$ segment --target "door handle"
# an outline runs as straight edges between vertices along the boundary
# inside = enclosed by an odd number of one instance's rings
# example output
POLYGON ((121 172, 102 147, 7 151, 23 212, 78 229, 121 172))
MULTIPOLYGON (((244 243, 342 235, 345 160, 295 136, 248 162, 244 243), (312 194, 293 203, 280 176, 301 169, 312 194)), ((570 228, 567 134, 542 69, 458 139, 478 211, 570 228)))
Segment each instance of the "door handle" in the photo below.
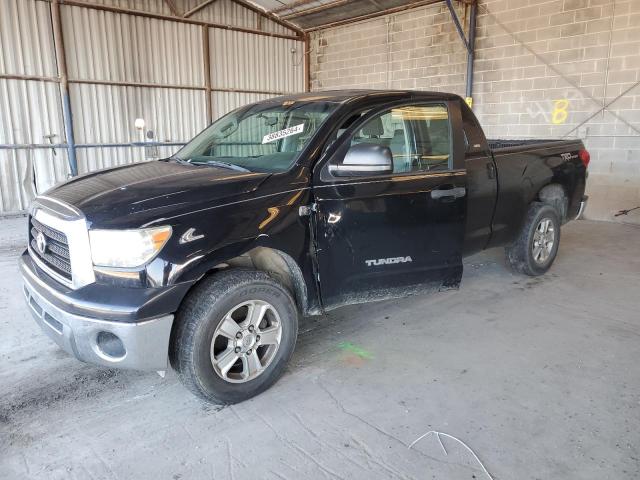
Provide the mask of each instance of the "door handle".
POLYGON ((453 187, 455 188, 443 189, 435 189, 431 191, 431 197, 434 199, 447 199, 460 198, 466 196, 466 187, 453 187))

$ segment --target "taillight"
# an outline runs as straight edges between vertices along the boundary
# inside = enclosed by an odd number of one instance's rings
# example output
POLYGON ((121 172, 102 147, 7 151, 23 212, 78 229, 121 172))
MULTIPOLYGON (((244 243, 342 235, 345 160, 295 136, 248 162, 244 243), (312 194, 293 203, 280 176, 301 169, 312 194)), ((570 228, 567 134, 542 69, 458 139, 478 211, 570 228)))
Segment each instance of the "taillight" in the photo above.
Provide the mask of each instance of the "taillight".
POLYGON ((582 149, 579 153, 579 157, 586 169, 588 167, 590 160, 590 154, 586 149, 582 149))

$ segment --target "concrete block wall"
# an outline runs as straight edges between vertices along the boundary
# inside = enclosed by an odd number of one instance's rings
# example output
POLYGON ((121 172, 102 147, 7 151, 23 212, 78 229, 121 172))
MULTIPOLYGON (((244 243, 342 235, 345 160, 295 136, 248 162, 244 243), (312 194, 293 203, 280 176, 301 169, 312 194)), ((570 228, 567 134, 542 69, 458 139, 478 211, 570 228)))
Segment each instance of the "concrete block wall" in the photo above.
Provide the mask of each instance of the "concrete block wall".
MULTIPOLYGON (((474 86, 474 109, 490 138, 583 138, 592 155, 588 188, 590 201, 585 218, 640 223, 640 210, 623 217, 613 217, 617 210, 640 206, 640 0, 480 0, 474 86)), ((312 90, 343 88, 382 88, 448 91, 464 95, 466 76, 466 53, 446 7, 443 3, 313 33, 311 45, 312 90)), ((460 3, 456 8, 463 20, 468 13, 460 3)))

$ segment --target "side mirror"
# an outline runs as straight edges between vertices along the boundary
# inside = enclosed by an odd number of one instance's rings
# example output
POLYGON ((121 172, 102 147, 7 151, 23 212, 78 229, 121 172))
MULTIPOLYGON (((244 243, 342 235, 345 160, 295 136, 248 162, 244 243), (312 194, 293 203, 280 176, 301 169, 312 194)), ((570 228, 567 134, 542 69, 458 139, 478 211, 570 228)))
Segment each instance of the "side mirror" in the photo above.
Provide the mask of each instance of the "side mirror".
POLYGON ((393 172, 393 158, 391 150, 385 146, 367 143, 354 144, 349 148, 344 158, 338 164, 329 164, 329 171, 336 176, 364 176, 389 174, 393 172))

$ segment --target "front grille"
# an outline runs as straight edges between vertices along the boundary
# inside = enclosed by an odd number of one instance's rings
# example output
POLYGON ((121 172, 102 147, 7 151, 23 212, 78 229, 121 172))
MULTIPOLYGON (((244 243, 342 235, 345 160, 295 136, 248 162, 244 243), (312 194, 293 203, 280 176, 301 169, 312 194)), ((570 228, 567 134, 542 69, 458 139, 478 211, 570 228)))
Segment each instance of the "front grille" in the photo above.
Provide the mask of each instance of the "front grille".
POLYGON ((29 233, 29 242, 32 252, 47 266, 55 272, 70 281, 72 277, 69 250, 68 241, 65 234, 44 224, 30 216, 29 221, 30 232, 29 233), (43 253, 38 246, 37 238, 39 234, 43 234, 46 245, 43 253))

